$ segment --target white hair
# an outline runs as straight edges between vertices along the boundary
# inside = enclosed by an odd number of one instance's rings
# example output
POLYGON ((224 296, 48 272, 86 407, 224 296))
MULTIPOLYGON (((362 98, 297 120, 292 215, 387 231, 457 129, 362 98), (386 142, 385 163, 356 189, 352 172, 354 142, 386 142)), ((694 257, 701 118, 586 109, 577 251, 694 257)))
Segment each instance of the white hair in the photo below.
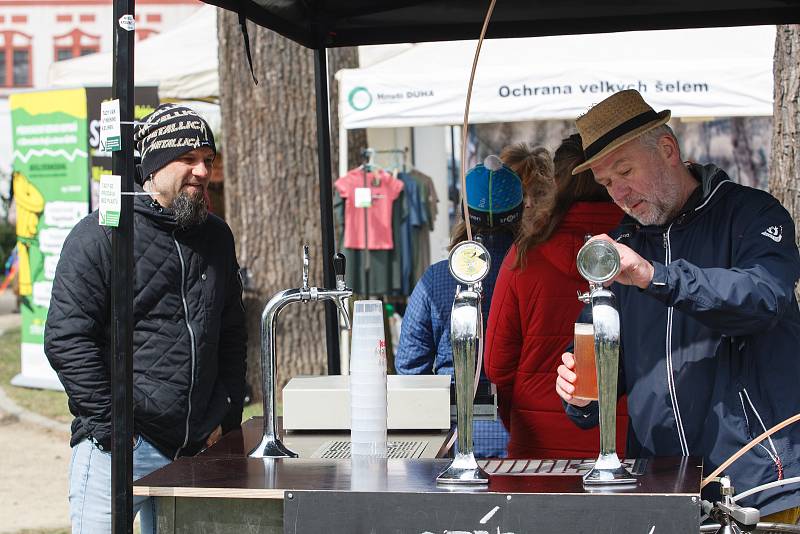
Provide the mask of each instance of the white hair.
POLYGON ((654 151, 657 149, 659 140, 665 135, 671 137, 675 142, 678 149, 679 156, 681 152, 679 143, 672 129, 667 124, 663 124, 646 132, 638 137, 640 144, 649 150, 654 151))

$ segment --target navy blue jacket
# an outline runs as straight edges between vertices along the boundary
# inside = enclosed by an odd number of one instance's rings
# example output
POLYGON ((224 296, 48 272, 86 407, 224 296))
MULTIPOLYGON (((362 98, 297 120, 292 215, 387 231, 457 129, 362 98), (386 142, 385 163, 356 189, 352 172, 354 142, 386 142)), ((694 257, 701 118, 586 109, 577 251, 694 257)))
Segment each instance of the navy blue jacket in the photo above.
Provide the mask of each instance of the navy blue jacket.
MULTIPOLYGON (((795 241, 794 223, 785 209, 768 193, 733 183, 718 167, 693 165, 689 168, 702 185, 702 197, 667 225, 643 227, 627 216, 612 236, 652 262, 655 272, 651 285, 642 291, 634 286, 612 285, 620 308, 622 373, 627 395, 630 420, 628 457, 693 455, 703 457, 705 475, 712 471, 754 437, 800 411, 800 312, 793 287, 800 276, 800 258, 795 241)), ((800 425, 793 425, 774 434, 725 469, 738 493, 776 479, 800 476, 800 425)), ((763 515, 800 505, 800 485, 794 484, 768 490, 739 501, 742 506, 756 506, 763 515)), ((596 423, 596 402, 584 411, 570 407, 566 410, 580 427, 596 423)), ((707 498, 719 489, 717 484, 709 484, 707 498)))

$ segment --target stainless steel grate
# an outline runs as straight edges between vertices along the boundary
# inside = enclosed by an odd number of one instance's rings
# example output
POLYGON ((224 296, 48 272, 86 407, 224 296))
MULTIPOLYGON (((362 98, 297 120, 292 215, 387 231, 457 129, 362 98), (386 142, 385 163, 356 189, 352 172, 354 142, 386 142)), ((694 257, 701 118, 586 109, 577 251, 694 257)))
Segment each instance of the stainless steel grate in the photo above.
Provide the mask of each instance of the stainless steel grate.
MULTIPOLYGON (((478 460, 479 465, 489 474, 506 475, 518 475, 537 476, 541 475, 554 476, 564 475, 573 476, 586 474, 593 466, 596 461, 592 459, 578 460, 525 459, 519 460, 492 459, 488 460, 478 460)), ((622 462, 634 475, 643 474, 646 463, 646 459, 627 459, 622 462)))
MULTIPOLYGON (((390 459, 407 459, 420 458, 426 447, 427 442, 423 441, 389 441, 387 444, 387 457, 390 459)), ((311 455, 312 458, 339 459, 349 459, 351 455, 350 447, 351 445, 350 441, 335 441, 331 440, 323 443, 318 450, 311 455)))

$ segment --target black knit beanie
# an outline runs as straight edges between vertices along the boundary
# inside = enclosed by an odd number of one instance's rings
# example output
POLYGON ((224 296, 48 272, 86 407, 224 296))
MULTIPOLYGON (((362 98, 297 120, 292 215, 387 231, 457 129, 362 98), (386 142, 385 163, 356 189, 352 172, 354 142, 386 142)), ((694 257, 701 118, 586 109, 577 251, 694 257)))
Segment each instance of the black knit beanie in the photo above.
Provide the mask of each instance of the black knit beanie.
POLYGON ((207 122, 191 109, 184 106, 173 104, 161 104, 153 112, 142 119, 141 123, 137 126, 134 136, 134 140, 141 159, 141 171, 140 181, 144 181, 152 174, 189 151, 206 146, 211 148, 216 155, 216 149, 213 134, 207 122))

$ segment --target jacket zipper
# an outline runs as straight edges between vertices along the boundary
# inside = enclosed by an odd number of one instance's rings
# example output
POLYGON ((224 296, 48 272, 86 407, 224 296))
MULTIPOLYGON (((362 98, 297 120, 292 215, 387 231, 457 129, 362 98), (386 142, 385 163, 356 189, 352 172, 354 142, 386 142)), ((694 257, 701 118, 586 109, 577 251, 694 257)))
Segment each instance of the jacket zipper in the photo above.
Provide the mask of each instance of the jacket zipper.
MULTIPOLYGON (((688 444, 687 444, 677 397, 673 371, 672 354, 671 348, 672 344, 671 339, 673 319, 673 306, 668 306, 667 311, 666 345, 665 349, 667 372, 667 380, 669 393, 677 428, 678 438, 683 456, 689 456, 688 444)), ((663 236, 665 250, 665 265, 671 264, 671 252, 670 231, 673 225, 670 224, 663 236)))
POLYGON ((191 403, 195 376, 196 357, 195 342, 195 336, 189 320, 188 306, 186 298, 185 288, 186 282, 186 268, 183 256, 178 242, 173 232, 173 238, 179 258, 181 266, 181 294, 186 326, 189 333, 191 345, 191 373, 188 400, 188 407, 185 426, 185 436, 184 441, 180 448, 176 451, 174 459, 177 459, 182 449, 187 446, 189 437, 189 427, 192 409, 191 403))
MULTIPOLYGON (((747 402, 762 428, 765 433, 767 430, 761 417, 751 400, 746 388, 743 388, 739 393, 740 400, 748 429, 750 429, 750 422, 747 416, 747 410, 745 409, 744 398, 746 398, 747 402)), ((767 436, 767 440, 772 450, 771 451, 764 446, 762 442, 757 445, 765 450, 767 454, 775 464, 778 472, 778 480, 783 479, 783 467, 782 462, 773 441, 771 436, 767 436)))
MULTIPOLYGON (((673 371, 672 352, 672 344, 671 340, 674 308, 670 305, 667 309, 667 321, 665 351, 667 371, 667 380, 676 426, 679 442, 683 456, 689 456, 688 444, 686 440, 677 395, 673 371)), ((667 229, 663 234, 663 245, 665 249, 665 265, 671 264, 671 249, 670 232, 674 222, 667 227, 667 229)), ((693 210, 698 211, 707 205, 722 185, 731 180, 722 180, 714 189, 701 204, 693 210)))

